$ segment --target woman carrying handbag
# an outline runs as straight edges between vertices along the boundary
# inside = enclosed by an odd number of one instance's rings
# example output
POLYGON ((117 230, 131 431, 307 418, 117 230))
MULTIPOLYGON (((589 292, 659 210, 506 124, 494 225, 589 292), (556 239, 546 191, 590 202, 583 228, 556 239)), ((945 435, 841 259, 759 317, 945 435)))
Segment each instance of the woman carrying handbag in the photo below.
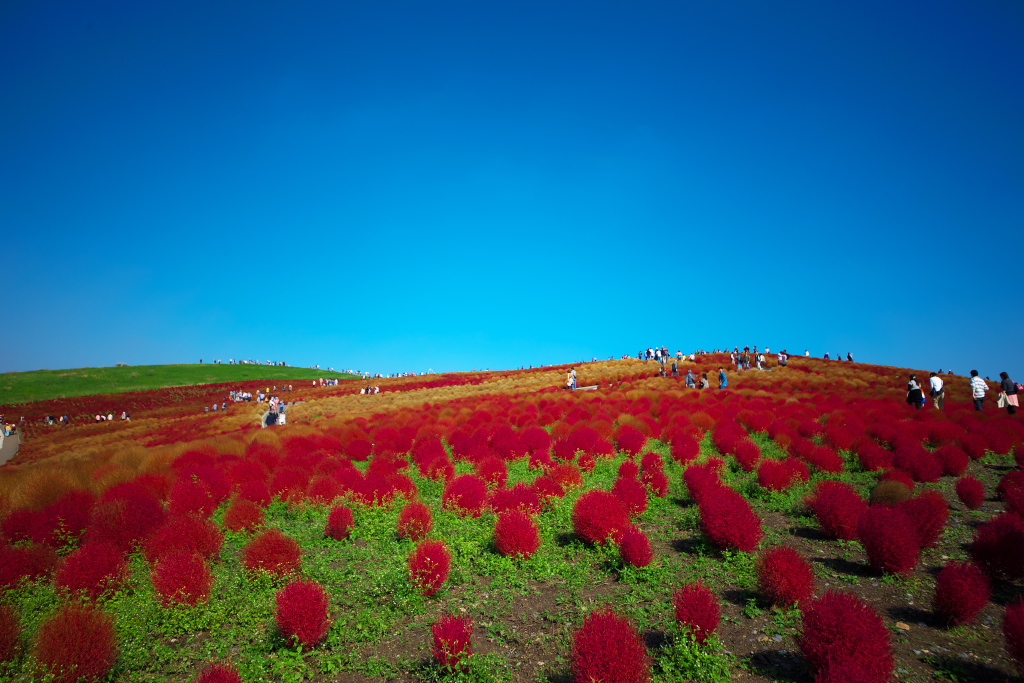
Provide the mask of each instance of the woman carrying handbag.
POLYGON ((1008 414, 1016 414, 1018 406, 1018 391, 1017 386, 1009 377, 1007 372, 1000 372, 1001 384, 1001 392, 999 396, 997 405, 1001 408, 1006 407, 1008 414))

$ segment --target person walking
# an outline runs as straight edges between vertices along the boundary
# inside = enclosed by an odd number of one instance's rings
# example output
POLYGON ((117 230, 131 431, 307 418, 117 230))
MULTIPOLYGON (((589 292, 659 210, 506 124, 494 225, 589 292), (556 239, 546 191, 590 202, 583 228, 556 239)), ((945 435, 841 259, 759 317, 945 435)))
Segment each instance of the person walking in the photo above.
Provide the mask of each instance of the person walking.
POLYGON ((673 359, 671 364, 672 372, 672 376, 674 377, 679 375, 679 367, 678 360, 673 359))
POLYGON ((575 390, 578 388, 577 375, 575 368, 572 368, 570 372, 571 378, 572 389, 575 390))
POLYGON ((728 384, 728 380, 727 375, 723 367, 719 367, 719 375, 720 389, 727 388, 728 384))
POLYGON ((933 404, 935 408, 940 410, 944 409, 944 383, 937 373, 933 372, 930 375, 930 395, 933 399, 933 404))
POLYGON ((980 377, 977 370, 971 370, 970 375, 970 384, 975 411, 983 411, 983 405, 986 393, 989 389, 984 380, 980 377))
POLYGON ((916 378, 916 375, 911 374, 907 387, 908 388, 906 401, 909 405, 913 405, 917 411, 923 406, 925 399, 920 385, 916 378))
POLYGON ((567 372, 566 383, 566 389, 568 390, 572 390, 572 374, 571 370, 567 372))
POLYGON ((1008 414, 1016 414, 1018 405, 1018 391, 1017 386, 1009 377, 1007 372, 1000 372, 1001 384, 1000 405, 1006 407, 1008 414))

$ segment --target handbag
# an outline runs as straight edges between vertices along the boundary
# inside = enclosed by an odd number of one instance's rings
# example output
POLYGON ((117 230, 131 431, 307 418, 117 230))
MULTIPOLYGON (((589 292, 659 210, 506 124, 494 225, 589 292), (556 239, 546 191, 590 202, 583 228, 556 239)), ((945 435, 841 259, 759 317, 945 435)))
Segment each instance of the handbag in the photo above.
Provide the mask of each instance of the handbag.
POLYGON ((997 403, 997 408, 1005 408, 1007 405, 1007 398, 1005 392, 1000 392, 997 403))

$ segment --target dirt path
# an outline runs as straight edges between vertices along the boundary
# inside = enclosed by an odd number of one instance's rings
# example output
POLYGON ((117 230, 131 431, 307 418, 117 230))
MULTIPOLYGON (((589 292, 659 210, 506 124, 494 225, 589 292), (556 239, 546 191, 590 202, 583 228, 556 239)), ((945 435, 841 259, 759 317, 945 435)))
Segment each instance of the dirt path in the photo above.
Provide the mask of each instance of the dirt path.
POLYGON ((21 442, 20 437, 20 433, 16 432, 13 436, 2 438, 2 445, 0 445, 0 466, 13 459, 18 452, 21 442))

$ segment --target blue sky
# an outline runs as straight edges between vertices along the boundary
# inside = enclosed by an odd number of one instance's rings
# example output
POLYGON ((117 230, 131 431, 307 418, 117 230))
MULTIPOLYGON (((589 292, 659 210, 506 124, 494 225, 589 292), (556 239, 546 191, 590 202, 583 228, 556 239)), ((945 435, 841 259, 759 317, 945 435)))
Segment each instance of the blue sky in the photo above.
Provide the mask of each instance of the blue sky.
POLYGON ((438 2, 68 2, 13 0, 0 5, 0 217, 6 309, 0 371, 244 357, 386 372, 516 367, 632 353, 655 343, 686 350, 749 344, 812 353, 852 351, 859 361, 1024 377, 1020 283, 1024 237, 1024 6, 1020 3, 786 3, 438 2))

